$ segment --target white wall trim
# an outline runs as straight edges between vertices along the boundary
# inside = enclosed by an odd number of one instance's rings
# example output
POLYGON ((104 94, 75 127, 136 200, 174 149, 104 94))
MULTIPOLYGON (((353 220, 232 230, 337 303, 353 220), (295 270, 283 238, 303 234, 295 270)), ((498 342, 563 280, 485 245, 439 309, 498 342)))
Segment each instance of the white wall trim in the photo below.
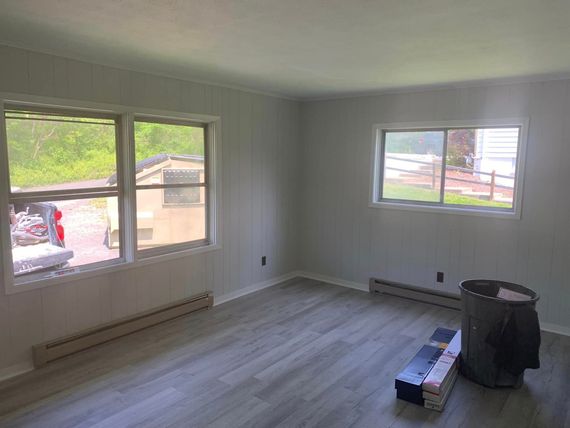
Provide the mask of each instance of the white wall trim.
POLYGON ((264 281, 256 283, 236 291, 218 296, 214 295, 214 307, 230 301, 249 294, 277 285, 281 283, 297 277, 303 276, 297 271, 292 271, 292 272, 264 281))
POLYGON ((118 70, 174 80, 189 83, 234 90, 264 96, 292 101, 301 101, 301 98, 275 92, 254 89, 247 86, 237 84, 225 83, 218 81, 213 81, 193 78, 190 74, 184 75, 149 69, 150 68, 140 69, 130 68, 113 62, 96 60, 84 55, 79 55, 65 56, 51 49, 31 49, 23 44, 6 41, 1 41, 0 46, 16 49, 32 53, 47 55, 65 60, 77 61, 88 64, 94 64, 118 70))
POLYGON ((305 278, 328 283, 362 291, 368 292, 369 288, 368 284, 364 284, 356 282, 346 280, 339 278, 332 277, 316 273, 305 271, 299 271, 297 275, 305 278))
POLYGON ((566 80, 570 80, 570 73, 564 72, 563 73, 541 74, 525 76, 475 80, 450 83, 418 85, 388 88, 374 90, 350 91, 339 92, 335 94, 309 97, 301 97, 300 101, 304 103, 333 101, 340 100, 390 95, 413 94, 417 93, 436 92, 461 89, 497 87, 502 86, 521 85, 566 80))
POLYGON ((484 79, 417 85, 358 90, 341 90, 328 94, 313 96, 294 95, 290 94, 257 89, 247 86, 226 82, 206 80, 192 77, 190 73, 186 74, 170 73, 160 70, 130 68, 113 62, 96 60, 83 55, 64 55, 51 49, 33 49, 18 42, 1 41, 0 46, 16 49, 30 53, 43 54, 57 58, 102 66, 122 71, 170 79, 183 82, 233 90, 280 99, 302 103, 316 102, 380 96, 387 95, 432 92, 470 88, 479 88, 528 84, 566 80, 570 80, 570 73, 566 72, 504 77, 492 79, 484 79))
POLYGON ((33 364, 30 359, 30 361, 14 365, 1 369, 0 370, 0 382, 31 371, 34 370, 33 364))
POLYGON ((541 329, 542 331, 570 337, 570 327, 560 325, 551 323, 542 322, 540 323, 541 329))

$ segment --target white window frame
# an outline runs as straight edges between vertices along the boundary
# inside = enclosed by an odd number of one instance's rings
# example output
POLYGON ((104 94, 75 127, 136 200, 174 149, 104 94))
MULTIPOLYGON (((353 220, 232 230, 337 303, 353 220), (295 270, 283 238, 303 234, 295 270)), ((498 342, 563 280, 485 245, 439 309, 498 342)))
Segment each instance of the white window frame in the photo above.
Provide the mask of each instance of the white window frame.
MULTIPOLYGON (((8 185, 9 204, 22 203, 52 202, 66 200, 76 200, 114 197, 118 198, 118 210, 120 229, 120 241, 123 242, 124 236, 122 220, 126 217, 123 203, 120 197, 123 184, 119 179, 114 187, 90 187, 31 192, 27 191, 12 193, 8 185)), ((118 177, 121 176, 122 166, 120 162, 122 148, 120 143, 121 125, 121 116, 113 113, 73 109, 51 108, 18 104, 4 103, 3 108, 3 114, 7 110, 42 114, 43 113, 54 114, 69 118, 75 117, 113 120, 115 133, 116 172, 118 177)), ((120 264, 126 260, 123 255, 124 249, 121 245, 119 257, 113 259, 96 262, 51 272, 51 276, 60 276, 75 272, 120 264)), ((48 278, 45 272, 33 272, 18 277, 14 277, 13 281, 15 286, 48 278)), ((4 114, 1 120, 5 120, 4 114)))
MULTIPOLYGON (((0 225, 0 259, 6 294, 13 294, 67 282, 80 280, 117 271, 131 269, 141 266, 221 249, 221 215, 220 211, 221 197, 221 120, 220 116, 191 114, 170 111, 139 108, 120 105, 57 99, 27 95, 0 93, 0 208, 0 225), (121 229, 121 257, 107 262, 100 262, 71 268, 60 272, 55 276, 47 278, 37 278, 30 275, 14 278, 8 208, 10 195, 9 164, 5 120, 5 106, 14 106, 31 109, 47 109, 61 112, 62 114, 76 112, 102 114, 119 117, 117 140, 117 183, 121 229), (175 121, 179 123, 198 124, 206 129, 206 151, 208 158, 208 166, 206 172, 208 185, 207 200, 207 241, 198 243, 194 242, 168 245, 146 250, 137 251, 136 200, 136 183, 134 145, 134 121, 136 117, 144 117, 163 123, 175 121)), ((42 192, 41 198, 53 198, 52 193, 61 196, 61 192, 42 192)))
POLYGON ((491 217, 496 218, 521 219, 525 159, 529 122, 529 118, 501 118, 499 119, 462 120, 419 122, 406 122, 379 124, 373 125, 370 176, 369 207, 433 213, 435 212, 452 214, 491 217), (381 197, 383 182, 384 158, 383 159, 384 145, 383 137, 386 132, 403 131, 432 131, 445 129, 482 128, 488 128, 492 127, 519 127, 520 131, 517 152, 517 162, 514 180, 514 187, 513 208, 482 207, 445 204, 441 202, 428 202, 385 199, 381 197))

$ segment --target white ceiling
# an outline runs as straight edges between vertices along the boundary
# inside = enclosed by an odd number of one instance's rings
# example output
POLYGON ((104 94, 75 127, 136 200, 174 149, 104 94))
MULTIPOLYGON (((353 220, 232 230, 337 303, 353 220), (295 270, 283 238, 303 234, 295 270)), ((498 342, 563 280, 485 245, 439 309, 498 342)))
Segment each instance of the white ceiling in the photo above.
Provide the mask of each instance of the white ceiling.
POLYGON ((172 0, 0 0, 0 43, 110 65, 187 79, 243 87, 300 98, 312 98, 425 86, 443 86, 456 83, 527 77, 552 77, 570 73, 570 0, 172 0))

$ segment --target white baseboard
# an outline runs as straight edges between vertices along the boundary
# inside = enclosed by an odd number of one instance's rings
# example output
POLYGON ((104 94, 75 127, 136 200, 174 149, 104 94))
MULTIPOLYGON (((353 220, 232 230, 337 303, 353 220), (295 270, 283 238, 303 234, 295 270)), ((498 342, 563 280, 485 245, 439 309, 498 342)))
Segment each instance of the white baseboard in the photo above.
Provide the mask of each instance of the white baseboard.
POLYGON ((214 295, 214 306, 217 306, 227 302, 238 298, 264 289, 281 283, 294 278, 302 276, 298 271, 294 271, 287 274, 264 281, 257 283, 251 285, 233 292, 222 295, 218 297, 214 295))
POLYGON ((33 370, 34 368, 32 362, 28 362, 17 364, 0 370, 0 382, 19 375, 33 370))
POLYGON ((297 275, 305 278, 328 283, 362 291, 369 292, 369 285, 367 284, 360 283, 346 280, 306 271, 298 271, 297 275))
POLYGON ((543 331, 552 333, 566 336, 570 336, 570 327, 556 324, 541 322, 540 324, 542 332, 543 331))

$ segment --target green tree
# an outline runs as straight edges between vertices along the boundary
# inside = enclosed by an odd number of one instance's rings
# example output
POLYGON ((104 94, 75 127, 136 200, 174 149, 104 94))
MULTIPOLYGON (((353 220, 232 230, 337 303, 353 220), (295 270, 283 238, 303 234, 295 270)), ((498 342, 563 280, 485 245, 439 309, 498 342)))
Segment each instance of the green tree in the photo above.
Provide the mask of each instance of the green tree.
MULTIPOLYGON (((106 179, 116 171, 115 121, 104 119, 61 117, 23 112, 7 112, 6 127, 8 141, 9 163, 11 185, 24 188, 28 187, 52 185, 98 179, 106 179)), ((177 125, 137 122, 135 126, 136 157, 137 161, 162 153, 200 155, 204 154, 203 128, 177 125)))
POLYGON ((135 122, 135 130, 136 160, 139 161, 158 154, 193 155, 204 155, 204 136, 203 129, 195 127, 179 125, 161 124, 145 122, 135 122))

